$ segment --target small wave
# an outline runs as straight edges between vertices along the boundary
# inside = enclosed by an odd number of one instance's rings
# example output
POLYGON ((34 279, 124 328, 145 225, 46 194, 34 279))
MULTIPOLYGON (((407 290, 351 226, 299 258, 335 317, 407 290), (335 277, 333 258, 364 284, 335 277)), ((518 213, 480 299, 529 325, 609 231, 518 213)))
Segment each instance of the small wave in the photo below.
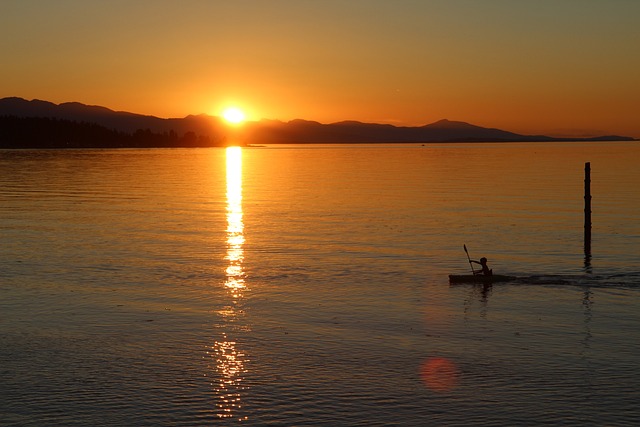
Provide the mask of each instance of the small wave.
POLYGON ((593 274, 551 275, 534 275, 526 277, 519 277, 517 281, 524 284, 543 285, 558 285, 581 286, 616 288, 640 288, 640 272, 631 272, 629 273, 593 274))

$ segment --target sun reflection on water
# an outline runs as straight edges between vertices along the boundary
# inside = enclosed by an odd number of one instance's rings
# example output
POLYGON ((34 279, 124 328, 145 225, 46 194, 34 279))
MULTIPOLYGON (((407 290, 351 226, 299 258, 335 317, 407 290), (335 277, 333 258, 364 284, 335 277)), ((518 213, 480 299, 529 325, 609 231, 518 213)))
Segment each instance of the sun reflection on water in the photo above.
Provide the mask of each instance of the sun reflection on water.
POLYGON ((244 229, 242 203, 242 149, 239 147, 227 147, 226 152, 227 201, 227 254, 228 266, 226 270, 226 280, 225 285, 232 293, 234 299, 240 298, 246 287, 244 272, 242 265, 244 258, 244 229))
POLYGON ((226 241, 227 245, 226 258, 227 262, 224 285, 231 299, 228 305, 218 312, 224 321, 222 328, 227 329, 221 333, 220 340, 215 342, 213 349, 218 381, 213 384, 218 400, 216 404, 216 413, 219 418, 235 418, 240 421, 247 420, 240 414, 242 393, 247 387, 243 385, 244 374, 248 371, 245 364, 248 360, 245 355, 237 346, 236 341, 229 337, 229 332, 237 332, 246 331, 247 327, 242 325, 240 319, 243 315, 243 309, 239 306, 247 288, 243 266, 244 256, 243 246, 245 242, 242 203, 242 149, 238 147, 228 147, 226 151, 227 211, 227 218, 226 241))

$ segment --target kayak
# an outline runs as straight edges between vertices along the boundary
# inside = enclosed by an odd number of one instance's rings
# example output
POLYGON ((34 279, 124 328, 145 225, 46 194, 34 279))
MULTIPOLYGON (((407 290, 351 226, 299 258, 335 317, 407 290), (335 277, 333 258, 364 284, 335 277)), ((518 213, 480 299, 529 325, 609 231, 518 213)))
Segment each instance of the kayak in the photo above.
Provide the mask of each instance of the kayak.
POLYGON ((488 276, 482 275, 449 275, 449 279, 450 283, 479 283, 488 284, 498 282, 512 281, 517 278, 513 276, 499 275, 493 275, 488 276))

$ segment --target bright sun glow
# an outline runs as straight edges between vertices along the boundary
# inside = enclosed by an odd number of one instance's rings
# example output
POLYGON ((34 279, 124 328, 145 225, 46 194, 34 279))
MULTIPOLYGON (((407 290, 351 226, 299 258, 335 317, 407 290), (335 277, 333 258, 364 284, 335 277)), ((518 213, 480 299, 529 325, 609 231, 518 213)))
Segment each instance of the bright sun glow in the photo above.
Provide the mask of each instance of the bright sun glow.
POLYGON ((232 124, 238 124, 242 123, 245 119, 245 115, 243 111, 236 107, 229 107, 224 110, 222 114, 223 118, 228 122, 232 124))

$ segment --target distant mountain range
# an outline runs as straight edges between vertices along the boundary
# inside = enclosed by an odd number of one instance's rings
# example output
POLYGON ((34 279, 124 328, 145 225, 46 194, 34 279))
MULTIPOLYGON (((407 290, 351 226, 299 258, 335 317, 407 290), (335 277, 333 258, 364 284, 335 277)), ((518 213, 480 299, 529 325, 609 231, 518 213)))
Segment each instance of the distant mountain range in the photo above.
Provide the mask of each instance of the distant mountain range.
MULTIPOLYGON (((0 99, 0 147, 9 148, 34 147, 69 147, 98 146, 102 147, 143 146, 221 146, 230 141, 229 128, 220 118, 207 115, 192 115, 182 118, 161 119, 157 117, 110 110, 104 107, 87 105, 75 102, 56 104, 45 101, 11 97, 0 99), (74 135, 73 126, 84 126, 81 132, 85 141, 74 135), (100 142, 90 142, 92 132, 100 135, 100 142), (32 128, 42 125, 43 129, 38 133, 32 128), (65 135, 51 135, 61 131, 65 135), (50 137, 51 141, 42 141, 50 137)), ((557 141, 626 141, 635 139, 626 136, 607 135, 590 138, 557 138, 541 135, 523 135, 498 129, 482 127, 459 121, 442 120, 421 127, 399 127, 387 124, 377 124, 349 121, 327 124, 299 119, 286 122, 267 120, 245 123, 235 135, 241 135, 245 143, 265 144, 282 143, 383 143, 406 142, 490 142, 557 141)))

